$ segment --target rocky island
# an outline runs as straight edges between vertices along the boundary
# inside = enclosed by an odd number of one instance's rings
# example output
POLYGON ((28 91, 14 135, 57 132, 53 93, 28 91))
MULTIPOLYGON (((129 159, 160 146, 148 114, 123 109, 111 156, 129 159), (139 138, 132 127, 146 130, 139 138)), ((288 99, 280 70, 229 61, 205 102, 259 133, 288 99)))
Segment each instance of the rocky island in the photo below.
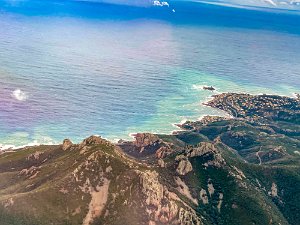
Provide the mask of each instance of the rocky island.
POLYGON ((124 141, 114 144, 100 137, 92 136, 75 145, 68 139, 64 140, 62 145, 30 147, 0 154, 0 225, 84 224, 145 225, 177 224, 188 225, 212 224, 237 225, 270 224, 295 225, 300 223, 300 99, 281 96, 226 93, 214 96, 206 105, 228 112, 231 117, 206 116, 199 121, 189 121, 181 125, 182 131, 169 135, 143 133, 135 134, 135 141, 124 141))
POLYGON ((214 91, 216 89, 212 86, 204 86, 203 89, 204 90, 214 91))

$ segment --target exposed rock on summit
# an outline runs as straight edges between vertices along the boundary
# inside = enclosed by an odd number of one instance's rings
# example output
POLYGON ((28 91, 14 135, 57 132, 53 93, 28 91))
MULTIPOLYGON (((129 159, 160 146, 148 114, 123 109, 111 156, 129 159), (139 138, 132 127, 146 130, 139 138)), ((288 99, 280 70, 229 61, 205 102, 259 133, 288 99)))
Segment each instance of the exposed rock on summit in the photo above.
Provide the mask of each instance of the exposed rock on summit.
POLYGON ((62 149, 65 151, 69 149, 73 144, 71 141, 72 140, 66 139, 65 138, 62 145, 62 149))
POLYGON ((173 152, 171 146, 167 143, 160 139, 158 135, 147 133, 138 133, 134 135, 135 140, 133 142, 127 141, 123 141, 119 143, 118 144, 119 147, 127 154, 136 158, 148 158, 146 157, 164 158, 173 152))
POLYGON ((150 133, 138 133, 134 135, 135 139, 134 144, 136 147, 143 148, 151 145, 155 145, 159 143, 159 139, 158 136, 150 133))
POLYGON ((197 146, 192 148, 187 154, 187 156, 192 158, 193 157, 197 157, 202 156, 209 153, 216 153, 217 151, 217 150, 213 143, 205 142, 200 142, 197 146))
POLYGON ((79 144, 79 148, 83 148, 85 146, 97 145, 102 144, 107 145, 111 145, 111 143, 104 139, 99 136, 92 135, 94 136, 91 136, 85 139, 79 144))

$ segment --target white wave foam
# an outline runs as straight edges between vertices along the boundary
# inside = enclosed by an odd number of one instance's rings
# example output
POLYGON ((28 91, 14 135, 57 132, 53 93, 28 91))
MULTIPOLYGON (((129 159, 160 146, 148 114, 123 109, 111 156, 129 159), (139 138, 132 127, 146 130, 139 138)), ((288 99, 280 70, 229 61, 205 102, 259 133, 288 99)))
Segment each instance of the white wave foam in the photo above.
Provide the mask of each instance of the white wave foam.
POLYGON ((185 118, 181 120, 179 124, 180 125, 182 125, 188 121, 189 120, 185 118))
POLYGON ((27 93, 21 90, 21 89, 17 89, 13 91, 12 94, 12 98, 13 96, 16 100, 21 101, 26 101, 28 97, 27 93))
POLYGON ((16 150, 28 147, 31 147, 45 145, 55 145, 60 144, 55 142, 51 139, 49 141, 49 139, 46 141, 42 141, 42 142, 35 140, 31 142, 27 143, 29 144, 19 145, 3 144, 0 143, 0 152, 3 151, 3 152, 7 152, 9 150, 16 150))
POLYGON ((25 145, 18 146, 14 145, 8 145, 0 144, 0 153, 1 151, 14 150, 19 149, 27 147, 40 146, 41 144, 36 141, 29 143, 25 145))
POLYGON ((0 144, 0 152, 5 150, 14 149, 15 146, 13 145, 4 145, 0 144))
POLYGON ((300 97, 299 93, 292 93, 292 97, 297 99, 298 98, 300 97))
POLYGON ((133 140, 134 140, 137 133, 138 132, 134 133, 129 133, 128 135, 132 141, 133 140))
POLYGON ((197 90, 202 90, 205 85, 201 85, 203 84, 199 85, 193 84, 192 87, 192 89, 197 90))

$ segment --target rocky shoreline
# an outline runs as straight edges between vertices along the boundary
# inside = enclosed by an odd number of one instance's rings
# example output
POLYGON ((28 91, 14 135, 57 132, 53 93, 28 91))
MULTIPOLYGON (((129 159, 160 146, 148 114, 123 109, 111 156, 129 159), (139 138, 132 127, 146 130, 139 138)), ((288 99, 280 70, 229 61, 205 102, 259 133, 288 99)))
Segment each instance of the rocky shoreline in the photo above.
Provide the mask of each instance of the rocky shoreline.
MULTIPOLYGON (((188 121, 182 124, 178 124, 177 126, 184 130, 189 130, 196 129, 197 126, 206 126, 216 122, 229 121, 234 121, 238 119, 242 119, 250 123, 258 125, 269 125, 272 127, 277 126, 277 124, 281 122, 292 123, 292 126, 288 128, 290 131, 294 124, 300 124, 300 99, 273 95, 257 95, 230 93, 225 93, 217 95, 213 95, 213 99, 204 104, 208 106, 222 110, 229 114, 233 118, 214 116, 204 116, 200 121, 188 121)), ((137 157, 143 157, 148 154, 150 155, 154 153, 160 158, 163 155, 168 154, 171 148, 168 144, 164 143, 163 144, 159 138, 160 134, 139 133, 134 136, 136 141, 120 141, 118 145, 122 147, 127 154, 137 157)), ((184 133, 183 131, 177 131, 173 133, 175 136, 184 133)), ((299 127, 295 126, 295 131, 296 133, 299 127)))
POLYGON ((300 98, 292 98, 284 96, 272 95, 265 95, 267 94, 259 95, 242 94, 230 93, 225 93, 218 95, 214 95, 212 100, 204 104, 224 111, 236 118, 242 118, 253 119, 259 121, 274 120, 287 119, 287 117, 294 119, 299 123, 300 103, 300 98))
MULTIPOLYGON (((266 121, 270 119, 274 120, 284 116, 292 119, 296 119, 297 123, 300 121, 300 101, 299 94, 294 98, 284 96, 274 95, 253 95, 242 93, 224 93, 216 95, 212 95, 213 99, 206 102, 202 104, 204 105, 221 110, 227 113, 231 116, 236 119, 241 118, 257 122, 262 121, 266 121)), ((194 121, 195 123, 200 122, 203 124, 229 119, 225 117, 213 116, 208 115, 203 117, 200 121, 194 121)), ((151 140, 155 134, 147 133, 147 136, 153 136, 149 138, 147 137, 142 137, 142 133, 138 133, 133 135, 134 139, 136 139, 135 143, 140 147, 146 147, 138 143, 141 142, 140 138, 146 138, 145 141, 154 141, 156 140, 151 140)), ((30 145, 17 148, 12 147, 1 151, 3 152, 10 151, 32 147, 35 145, 30 145)), ((186 122, 182 124, 174 124, 180 128, 185 129, 185 128, 189 122, 186 122)), ((125 143, 131 143, 131 141, 127 141, 120 139, 118 144, 125 143)), ((180 131, 174 131, 174 134, 182 132, 180 131)))

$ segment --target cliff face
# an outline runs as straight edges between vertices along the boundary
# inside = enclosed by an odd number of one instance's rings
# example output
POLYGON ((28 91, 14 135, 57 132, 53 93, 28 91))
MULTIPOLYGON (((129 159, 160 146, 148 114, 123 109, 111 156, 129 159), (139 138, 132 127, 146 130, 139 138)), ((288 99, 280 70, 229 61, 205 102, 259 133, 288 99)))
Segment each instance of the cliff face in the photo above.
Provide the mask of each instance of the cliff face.
MULTIPOLYGON (((183 131, 173 135, 137 134, 134 142, 122 142, 116 145, 96 136, 89 137, 79 144, 74 144, 66 138, 62 145, 30 147, 12 152, 0 153, 0 224, 5 225, 92 224, 118 224, 139 225, 184 224, 188 225, 199 224, 297 224, 300 220, 300 198, 299 194, 300 184, 300 137, 296 134, 300 131, 298 123, 291 120, 291 116, 278 120, 271 116, 263 124, 261 119, 252 117, 244 105, 245 116, 234 118, 206 117, 196 122, 188 122, 182 125, 183 131)), ((234 101, 224 101, 219 97, 215 98, 216 107, 226 109, 240 109, 243 95, 234 95, 234 101)), ((298 107, 277 110, 288 110, 289 115, 298 115, 298 107)), ((247 99, 260 99, 264 101, 269 98, 251 96, 247 99)), ((256 110, 262 111, 267 110, 262 103, 256 110)), ((250 106, 252 115, 265 115, 257 113, 250 106)), ((249 106, 255 104, 250 102, 249 106)), ((294 99, 284 99, 290 101, 294 99)))

